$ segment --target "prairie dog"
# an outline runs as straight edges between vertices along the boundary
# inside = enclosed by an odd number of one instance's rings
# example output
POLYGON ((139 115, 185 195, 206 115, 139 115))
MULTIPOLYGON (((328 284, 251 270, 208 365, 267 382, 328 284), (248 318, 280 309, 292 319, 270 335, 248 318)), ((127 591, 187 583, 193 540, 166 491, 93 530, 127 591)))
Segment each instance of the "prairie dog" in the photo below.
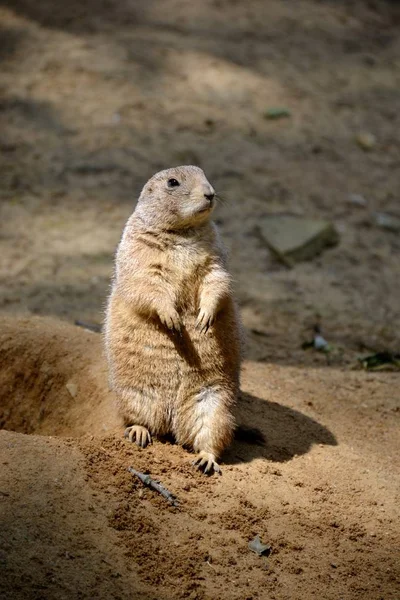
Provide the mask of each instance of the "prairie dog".
POLYGON ((125 437, 145 448, 152 436, 172 434, 178 443, 198 453, 194 464, 206 473, 219 472, 218 458, 231 441, 235 425, 231 410, 239 392, 240 350, 240 329, 238 313, 232 296, 230 276, 226 267, 225 255, 216 227, 210 220, 215 202, 215 192, 201 169, 194 166, 181 166, 159 172, 148 181, 141 192, 136 208, 126 224, 116 255, 114 279, 106 313, 105 339, 111 384, 116 393, 120 410, 127 426, 125 437))

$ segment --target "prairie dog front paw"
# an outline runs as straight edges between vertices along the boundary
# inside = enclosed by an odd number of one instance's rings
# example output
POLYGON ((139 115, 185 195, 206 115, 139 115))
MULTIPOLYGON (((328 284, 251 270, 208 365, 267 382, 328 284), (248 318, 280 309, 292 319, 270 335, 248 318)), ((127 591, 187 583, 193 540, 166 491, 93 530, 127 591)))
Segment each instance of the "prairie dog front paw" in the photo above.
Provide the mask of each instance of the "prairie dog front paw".
POLYGON ((178 313, 175 308, 172 307, 168 309, 162 309, 157 311, 158 316, 162 324, 168 328, 168 329, 173 330, 180 332, 181 330, 181 321, 178 313))
POLYGON ((213 324, 215 320, 216 315, 215 310, 213 310, 208 307, 200 307, 196 323, 196 329, 205 334, 213 324))

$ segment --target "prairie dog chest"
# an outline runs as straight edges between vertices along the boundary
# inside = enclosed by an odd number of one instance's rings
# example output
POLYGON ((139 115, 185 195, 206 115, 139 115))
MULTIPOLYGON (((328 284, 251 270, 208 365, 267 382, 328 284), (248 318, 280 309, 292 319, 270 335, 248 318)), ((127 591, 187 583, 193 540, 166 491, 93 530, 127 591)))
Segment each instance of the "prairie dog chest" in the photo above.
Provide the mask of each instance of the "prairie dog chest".
POLYGON ((178 269, 188 272, 204 265, 209 261, 211 250, 204 242, 192 241, 190 240, 175 244, 170 250, 169 257, 171 261, 176 267, 178 269))
POLYGON ((166 267, 172 271, 171 274, 175 281, 181 293, 185 293, 190 297, 196 296, 198 289, 210 267, 212 260, 212 251, 209 245, 196 241, 191 240, 188 242, 178 243, 171 248, 166 257, 166 267))

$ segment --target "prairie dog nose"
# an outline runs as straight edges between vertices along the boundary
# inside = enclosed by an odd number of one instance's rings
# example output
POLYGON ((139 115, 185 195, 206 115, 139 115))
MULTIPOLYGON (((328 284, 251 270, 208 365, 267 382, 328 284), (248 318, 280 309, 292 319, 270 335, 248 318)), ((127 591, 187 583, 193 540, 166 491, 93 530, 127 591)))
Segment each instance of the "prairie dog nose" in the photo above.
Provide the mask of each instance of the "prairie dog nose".
POLYGON ((208 186, 204 185, 203 188, 204 197, 210 201, 210 202, 214 199, 215 193, 214 189, 209 184, 208 186))

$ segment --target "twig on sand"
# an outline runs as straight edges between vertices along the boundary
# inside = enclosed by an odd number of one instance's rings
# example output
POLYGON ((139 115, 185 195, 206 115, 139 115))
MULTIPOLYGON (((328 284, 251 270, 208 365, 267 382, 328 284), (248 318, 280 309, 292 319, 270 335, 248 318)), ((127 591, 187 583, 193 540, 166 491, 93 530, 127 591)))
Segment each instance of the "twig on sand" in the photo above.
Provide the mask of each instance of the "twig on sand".
POLYGON ((154 490, 163 496, 173 506, 178 507, 179 503, 175 496, 161 484, 150 477, 150 475, 142 473, 138 471, 131 467, 128 467, 128 471, 133 475, 137 477, 141 480, 143 484, 154 490))
POLYGON ((83 328, 87 330, 91 331, 95 333, 101 333, 102 329, 102 325, 95 323, 89 323, 79 320, 75 320, 75 325, 83 328))

